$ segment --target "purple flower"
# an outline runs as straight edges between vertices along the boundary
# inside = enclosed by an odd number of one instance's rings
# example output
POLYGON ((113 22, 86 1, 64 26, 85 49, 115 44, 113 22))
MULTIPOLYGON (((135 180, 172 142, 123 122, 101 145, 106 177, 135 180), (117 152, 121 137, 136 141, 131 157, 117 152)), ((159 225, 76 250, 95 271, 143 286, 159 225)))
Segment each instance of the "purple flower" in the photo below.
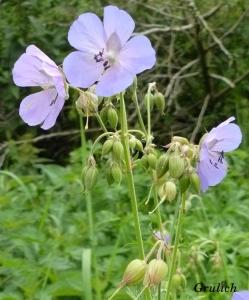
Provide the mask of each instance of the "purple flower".
POLYGON ((149 39, 142 35, 130 38, 133 32, 135 25, 134 21, 128 13, 114 6, 108 6, 104 8, 104 16, 103 23, 94 13, 85 13, 79 16, 77 20, 71 25, 68 35, 69 43, 78 50, 69 54, 65 59, 63 64, 63 68, 69 83, 76 87, 87 88, 97 82, 96 90, 96 94, 100 96, 110 96, 118 93, 124 90, 132 84, 136 74, 153 67, 156 61, 155 52, 151 45, 149 39))
POLYGON ((161 233, 160 231, 157 231, 153 232, 153 233, 156 239, 164 242, 164 246, 167 247, 169 245, 170 241, 170 235, 166 233, 161 233))
POLYGON ((239 291, 241 292, 236 292, 234 293, 232 299, 230 300, 249 300, 249 291, 239 291))
POLYGON ((62 70, 46 55, 34 45, 29 45, 26 50, 26 53, 22 54, 16 62, 12 71, 14 83, 18 86, 25 87, 31 87, 40 86, 43 90, 25 97, 20 104, 19 113, 24 122, 31 126, 41 125, 41 128, 46 130, 50 128, 54 125, 59 114, 63 107, 65 101, 68 97, 67 86, 62 70))
POLYGON ((224 158, 224 153, 234 150, 240 145, 242 138, 242 134, 239 126, 231 122, 235 120, 234 116, 230 118, 211 130, 209 133, 205 134, 200 144, 199 161, 197 166, 197 170, 201 183, 201 187, 202 191, 206 191, 209 186, 214 186, 221 182, 226 175, 227 171, 227 164, 224 158))

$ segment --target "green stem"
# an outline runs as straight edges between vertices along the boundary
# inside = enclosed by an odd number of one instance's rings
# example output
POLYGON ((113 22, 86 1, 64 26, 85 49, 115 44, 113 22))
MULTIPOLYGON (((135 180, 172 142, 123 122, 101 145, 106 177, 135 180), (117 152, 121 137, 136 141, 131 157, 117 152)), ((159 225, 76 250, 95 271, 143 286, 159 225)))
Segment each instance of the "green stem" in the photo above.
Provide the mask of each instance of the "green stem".
POLYGON ((145 135, 147 135, 147 133, 143 120, 141 113, 140 107, 138 102, 137 95, 136 91, 134 91, 132 97, 133 97, 133 101, 134 101, 138 117, 138 120, 141 128, 145 135))
POLYGON ((108 131, 105 126, 105 125, 102 120, 102 119, 99 114, 97 111, 96 116, 98 121, 102 129, 106 134, 108 131))
POLYGON ((155 207, 157 207, 156 211, 157 215, 157 217, 158 227, 160 231, 162 236, 163 236, 163 227, 161 215, 160 210, 160 206, 157 204, 159 204, 158 199, 157 190, 156 186, 154 186, 153 193, 154 199, 154 203, 155 207))
MULTIPOLYGON (((132 169, 131 164, 131 160, 129 147, 128 132, 128 128, 126 111, 124 97, 122 93, 120 95, 120 107, 121 129, 121 134, 122 142, 124 149, 124 154, 127 176, 129 193, 132 206, 133 215, 135 226, 136 238, 138 245, 138 249, 140 258, 143 259, 145 258, 144 251, 142 236, 139 219, 138 210, 137 200, 132 169)), ((146 297, 147 299, 151 299, 150 293, 149 289, 146 289, 146 297)))
POLYGON ((177 223, 176 227, 176 231, 174 245, 171 262, 170 268, 168 281, 166 295, 165 300, 169 300, 170 299, 170 295, 172 280, 173 274, 174 276, 176 262, 177 254, 178 247, 180 238, 181 231, 181 227, 184 213, 185 207, 186 196, 184 192, 182 195, 181 193, 181 206, 179 211, 177 223))

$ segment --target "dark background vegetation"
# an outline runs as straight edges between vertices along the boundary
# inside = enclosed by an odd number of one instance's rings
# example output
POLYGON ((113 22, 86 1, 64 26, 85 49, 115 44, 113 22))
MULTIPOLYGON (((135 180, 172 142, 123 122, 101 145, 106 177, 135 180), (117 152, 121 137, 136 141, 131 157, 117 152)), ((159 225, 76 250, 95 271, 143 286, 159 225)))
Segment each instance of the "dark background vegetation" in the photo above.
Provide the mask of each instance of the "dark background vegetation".
MULTIPOLYGON (((47 132, 40 129, 28 127, 18 116, 18 109, 21 99, 30 93, 32 89, 13 86, 11 72, 13 64, 29 44, 35 44, 57 63, 61 64, 64 58, 71 50, 67 37, 69 26, 78 15, 86 11, 92 11, 101 16, 103 5, 114 4, 126 9, 136 20, 136 32, 144 32, 151 40, 157 52, 157 65, 152 69, 139 76, 139 99, 142 105, 148 82, 156 81, 159 89, 165 96, 168 105, 164 116, 153 110, 153 130, 157 144, 165 145, 173 134, 190 137, 205 99, 209 95, 210 99, 196 141, 203 132, 232 115, 236 116, 244 134, 242 150, 237 151, 230 159, 231 171, 226 181, 205 195, 202 202, 196 197, 189 201, 189 213, 185 222, 186 230, 182 270, 188 280, 188 288, 181 299, 196 299, 191 288, 198 279, 208 283, 225 280, 236 283, 240 289, 249 289, 248 262, 249 256, 247 231, 249 210, 248 168, 249 104, 249 57, 249 4, 247 0, 228 0, 195 1, 198 12, 186 1, 177 0, 169 1, 115 0, 111 2, 106 1, 74 0, 67 1, 55 0, 0 0, 0 168, 0 218, 1 222, 0 251, 0 300, 37 299, 41 300, 58 299, 84 299, 81 278, 81 248, 88 245, 88 227, 85 204, 80 191, 79 177, 81 172, 79 144, 78 119, 73 104, 69 99, 54 128, 47 132), (209 27, 209 31, 198 18, 200 13, 209 27), (192 61, 192 66, 184 69, 192 61)), ((96 253, 99 276, 92 280, 96 299, 106 299, 119 281, 126 264, 136 255, 135 237, 131 229, 132 217, 125 186, 108 188, 103 175, 93 194, 96 239, 98 243, 96 253)), ((151 234, 155 221, 147 213, 144 203, 149 181, 138 171, 136 178, 144 237, 149 249, 152 239, 151 234)), ((92 140, 99 134, 98 124, 92 119, 87 137, 92 140)), ((164 216, 171 223, 173 216, 174 204, 163 210, 164 216)), ((229 299, 229 295, 202 295, 202 299, 229 299)), ((136 125, 137 119, 130 101, 130 123, 136 125)), ((124 294, 120 299, 133 299, 124 294)))

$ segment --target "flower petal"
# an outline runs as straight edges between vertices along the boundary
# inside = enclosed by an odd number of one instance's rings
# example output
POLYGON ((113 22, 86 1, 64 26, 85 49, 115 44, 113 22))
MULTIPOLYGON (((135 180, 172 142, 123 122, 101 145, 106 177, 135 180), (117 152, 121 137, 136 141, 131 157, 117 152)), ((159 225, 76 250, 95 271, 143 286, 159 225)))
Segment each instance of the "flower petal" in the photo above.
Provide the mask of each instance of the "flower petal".
POLYGON ((155 51, 152 47, 150 41, 147 37, 143 36, 136 36, 129 40, 121 51, 121 52, 119 56, 119 62, 132 73, 137 74, 147 69, 149 69, 153 67, 156 61, 155 51))
POLYGON ((20 104, 19 113, 24 122, 31 126, 33 126, 41 124, 46 118, 50 112, 51 110, 51 104, 55 99, 57 95, 57 93, 56 89, 49 89, 36 93, 32 94, 24 98, 20 104))
POLYGON ((24 53, 20 57, 16 62, 12 71, 14 83, 18 86, 24 87, 31 86, 37 86, 48 85, 52 84, 52 81, 50 76, 43 72, 41 72, 42 68, 42 62, 37 58, 24 53))
POLYGON ((57 97, 55 102, 52 105, 51 103, 50 111, 44 122, 41 127, 42 129, 47 130, 54 126, 55 123, 59 114, 63 107, 65 102, 64 98, 58 97, 57 97))
POLYGON ((33 56, 39 59, 41 60, 39 61, 45 62, 55 67, 57 67, 55 63, 56 62, 54 62, 43 52, 37 47, 35 45, 31 45, 26 48, 26 53, 31 56, 33 56))
POLYGON ((123 46, 130 37, 134 30, 135 26, 135 24, 132 18, 126 11, 122 10, 115 6, 106 6, 104 9, 104 27, 107 39, 108 40, 112 34, 116 32, 119 37, 120 41, 123 46))
POLYGON ((96 90, 96 94, 99 96, 105 96, 103 97, 111 96, 123 91, 129 86, 131 85, 134 79, 134 75, 117 63, 116 65, 114 65, 106 71, 100 79, 99 83, 97 83, 96 90))
POLYGON ((249 291, 238 291, 240 292, 235 292, 233 295, 232 299, 230 300, 248 300, 249 298, 249 291))
POLYGON ((64 60, 63 65, 63 69, 67 79, 69 83, 76 87, 87 88, 93 84, 97 81, 104 70, 102 62, 98 63, 88 54, 80 51, 76 51, 69 54, 64 60))
POLYGON ((101 21, 98 16, 92 13, 85 13, 80 15, 76 21, 74 21, 70 28, 68 35, 68 40, 71 45, 78 50, 90 53, 95 54, 105 48, 105 37, 103 25, 101 21))

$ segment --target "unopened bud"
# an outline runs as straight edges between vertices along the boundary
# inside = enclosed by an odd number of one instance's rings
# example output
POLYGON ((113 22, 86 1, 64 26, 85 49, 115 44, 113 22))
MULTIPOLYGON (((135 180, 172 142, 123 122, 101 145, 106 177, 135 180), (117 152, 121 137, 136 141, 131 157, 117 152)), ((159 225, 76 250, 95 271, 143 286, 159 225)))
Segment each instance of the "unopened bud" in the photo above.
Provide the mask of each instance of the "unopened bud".
POLYGON ((98 171, 96 167, 97 166, 90 166, 83 170, 83 180, 84 188, 87 190, 91 190, 96 183, 97 179, 98 171))
POLYGON ((140 160, 143 166, 143 167, 147 169, 149 166, 148 160, 148 156, 146 153, 145 156, 144 154, 140 160))
POLYGON ((186 280, 185 276, 181 273, 178 273, 178 272, 172 276, 172 285, 174 289, 180 289, 186 286, 186 280))
POLYGON ((116 110, 114 108, 110 107, 107 112, 107 118, 110 125, 113 129, 116 129, 118 122, 118 116, 116 110))
POLYGON ((143 145, 141 141, 137 139, 136 142, 136 144, 135 149, 136 149, 141 152, 143 151, 143 145))
POLYGON ((111 152, 113 145, 114 142, 112 138, 108 139, 103 145, 102 150, 102 155, 105 155, 109 153, 110 152, 111 152))
POLYGON ((113 178, 115 182, 120 183, 122 179, 122 172, 120 168, 117 164, 113 164, 111 168, 111 173, 113 178))
POLYGON ((134 136, 131 136, 130 140, 129 138, 129 147, 133 150, 134 150, 136 146, 137 140, 134 136))
POLYGON ((180 189, 183 194, 188 188, 190 184, 189 175, 188 177, 185 173, 179 180, 180 189))
POLYGON ((144 277, 146 271, 147 265, 145 261, 144 260, 136 259, 129 263, 125 270, 121 284, 122 285, 135 285, 142 281, 142 280, 144 277))
POLYGON ((158 178, 162 177, 168 170, 169 161, 169 157, 168 154, 164 154, 162 155, 161 155, 157 161, 156 168, 156 173, 158 178))
POLYGON ((164 190, 165 188, 166 199, 171 202, 172 201, 175 199, 177 192, 176 186, 175 183, 171 182, 172 181, 167 181, 165 185, 165 186, 164 190))
POLYGON ((147 270, 145 274, 144 280, 143 284, 148 287, 156 285, 160 283, 165 277, 168 271, 168 267, 166 263, 161 259, 154 259, 149 262, 147 270))
POLYGON ((183 158, 179 155, 174 154, 170 156, 169 161, 169 172, 171 177, 175 178, 179 178, 183 174, 185 167, 185 162, 183 158))
POLYGON ((124 151, 122 143, 119 141, 115 141, 113 144, 113 156, 115 160, 119 162, 120 161, 122 160, 124 155, 124 151))
POLYGON ((155 154, 151 153, 150 152, 147 156, 148 163, 150 167, 150 168, 155 169, 157 161, 157 158, 155 154))
POLYGON ((153 97, 154 98, 152 94, 148 92, 145 96, 144 101, 145 106, 147 109, 148 100, 150 103, 150 110, 152 110, 154 105, 154 101, 153 97))
POLYGON ((154 102, 156 107, 160 112, 162 115, 164 112, 165 106, 166 104, 165 99, 163 94, 159 92, 156 92, 153 97, 154 102))
POLYGON ((96 112, 98 108, 98 97, 94 93, 86 91, 86 92, 81 91, 79 97, 76 102, 76 107, 79 111, 83 111, 88 116, 96 112))
POLYGON ((190 181, 196 193, 199 193, 200 191, 200 180, 198 175, 194 172, 193 171, 190 175, 190 181))
POLYGON ((100 114, 100 116, 103 122, 106 123, 107 123, 107 116, 108 108, 109 107, 105 106, 101 109, 100 114))

